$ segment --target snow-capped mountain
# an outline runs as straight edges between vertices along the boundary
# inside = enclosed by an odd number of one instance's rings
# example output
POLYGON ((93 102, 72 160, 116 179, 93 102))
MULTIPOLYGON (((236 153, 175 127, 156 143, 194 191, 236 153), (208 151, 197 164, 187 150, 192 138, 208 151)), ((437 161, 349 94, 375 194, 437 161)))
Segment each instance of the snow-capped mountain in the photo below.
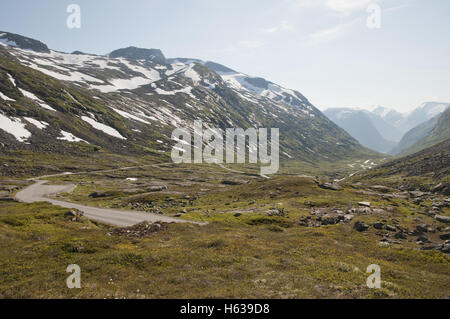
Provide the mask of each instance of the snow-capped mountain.
MULTIPOLYGON (((375 114, 379 119, 381 118, 384 122, 389 124, 397 129, 402 135, 413 128, 439 115, 445 111, 450 105, 450 103, 434 102, 426 102, 418 107, 407 113, 401 113, 397 111, 387 108, 378 106, 369 113, 375 114)), ((396 138, 392 139, 396 141, 396 138)))
POLYGON ((408 113, 401 113, 395 110, 379 106, 371 110, 367 110, 354 108, 332 108, 324 111, 324 114, 328 116, 331 120, 343 128, 359 141, 365 146, 383 153, 390 153, 395 154, 399 149, 404 149, 406 144, 411 144, 418 140, 417 132, 426 132, 421 126, 428 126, 424 124, 434 118, 439 117, 450 105, 450 103, 426 102, 419 107, 408 113), (408 137, 405 138, 405 134, 416 136, 412 140, 408 137), (407 133, 417 127, 416 132, 407 133), (400 142, 399 148, 394 147, 400 142))
POLYGON ((351 135, 357 139, 364 146, 382 153, 386 153, 394 147, 396 143, 395 142, 386 140, 379 132, 372 119, 366 111, 346 108, 334 108, 324 111, 324 114, 335 123, 347 131, 351 135))
POLYGON ((67 53, 50 50, 41 42, 5 32, 0 32, 0 111, 2 115, 0 137, 9 147, 38 149, 49 148, 53 150, 70 148, 73 143, 89 145, 93 148, 99 147, 118 152, 162 152, 170 150, 170 134, 174 127, 191 127, 193 120, 200 119, 208 127, 278 127, 280 131, 280 144, 282 157, 310 161, 339 159, 351 155, 371 153, 344 131, 329 120, 299 92, 285 88, 261 78, 248 76, 217 63, 185 58, 167 59, 160 50, 131 47, 116 50, 105 56, 95 55, 79 52, 67 53))

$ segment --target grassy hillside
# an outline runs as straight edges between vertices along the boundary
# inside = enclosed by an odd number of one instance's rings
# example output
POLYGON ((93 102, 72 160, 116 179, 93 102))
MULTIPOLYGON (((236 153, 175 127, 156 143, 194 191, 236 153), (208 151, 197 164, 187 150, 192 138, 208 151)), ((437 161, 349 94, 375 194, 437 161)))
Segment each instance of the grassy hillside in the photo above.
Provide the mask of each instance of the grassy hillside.
MULTIPOLYGON (((425 215, 417 215, 421 208, 408 198, 383 199, 386 194, 369 193, 365 189, 347 186, 337 191, 321 189, 314 179, 306 177, 279 177, 267 180, 203 166, 189 167, 160 166, 144 169, 52 178, 53 183, 76 182, 78 186, 73 194, 61 194, 64 199, 104 207, 125 207, 147 211, 160 210, 164 215, 174 216, 184 209, 183 218, 210 222, 204 226, 185 224, 162 225, 158 231, 143 232, 137 228, 119 229, 95 223, 82 217, 74 217, 67 210, 44 203, 25 204, 0 200, 0 297, 7 298, 243 298, 391 298, 448 298, 449 272, 449 257, 442 252, 421 250, 413 235, 407 235, 419 225, 425 223, 438 230, 444 225, 425 215), (352 207, 358 208, 352 221, 335 224, 320 222, 316 211, 346 210, 352 207), (82 288, 69 290, 66 286, 66 266, 76 263, 81 267, 82 288), (371 264, 379 264, 382 271, 382 290, 368 289, 366 268, 371 264), (381 220, 384 225, 394 225, 395 231, 371 228, 364 232, 355 231, 354 226, 357 221, 370 225, 381 220), (168 185, 166 192, 146 193, 145 187, 156 183, 168 185), (359 213, 358 201, 372 201, 371 213, 359 213), (107 192, 107 196, 93 200, 89 195, 92 191, 107 192), (396 233, 403 233, 410 240, 394 239, 396 233), (238 185, 223 184, 223 180, 235 180, 238 185), (136 177, 137 181, 128 181, 125 177, 136 177), (308 220, 317 226, 307 226, 308 220)), ((27 182, 8 179, 0 184, 15 192, 27 182)), ((430 241, 439 242, 441 231, 425 234, 430 241)), ((447 207, 440 214, 450 215, 447 207)), ((423 205, 432 206, 427 200, 423 205)))
POLYGON ((448 195, 450 194, 450 180, 449 176, 450 170, 450 139, 447 140, 413 154, 399 158, 381 165, 373 169, 355 176, 351 180, 358 181, 369 181, 374 184, 382 184, 410 190, 418 189, 426 191, 433 190, 433 187, 442 183, 444 186, 440 188, 440 191, 448 195))
POLYGON ((414 144, 409 147, 402 152, 401 155, 407 155, 412 154, 419 151, 450 138, 450 108, 443 113, 439 116, 434 125, 432 129, 421 139, 414 144))

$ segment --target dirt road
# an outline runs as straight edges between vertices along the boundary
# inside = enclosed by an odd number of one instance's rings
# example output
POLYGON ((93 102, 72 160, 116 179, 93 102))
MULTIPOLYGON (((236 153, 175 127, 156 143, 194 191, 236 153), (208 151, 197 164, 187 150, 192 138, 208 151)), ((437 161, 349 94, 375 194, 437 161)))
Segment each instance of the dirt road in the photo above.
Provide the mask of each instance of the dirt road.
POLYGON ((87 218, 103 223, 121 227, 133 225, 144 221, 153 222, 163 222, 192 223, 202 225, 206 224, 197 222, 174 218, 161 215, 143 212, 130 211, 113 209, 92 207, 53 199, 48 197, 49 196, 64 192, 71 192, 76 186, 72 184, 68 185, 44 185, 48 181, 40 180, 34 184, 22 190, 16 194, 15 198, 19 201, 28 203, 44 201, 56 205, 67 208, 73 208, 82 211, 87 218))

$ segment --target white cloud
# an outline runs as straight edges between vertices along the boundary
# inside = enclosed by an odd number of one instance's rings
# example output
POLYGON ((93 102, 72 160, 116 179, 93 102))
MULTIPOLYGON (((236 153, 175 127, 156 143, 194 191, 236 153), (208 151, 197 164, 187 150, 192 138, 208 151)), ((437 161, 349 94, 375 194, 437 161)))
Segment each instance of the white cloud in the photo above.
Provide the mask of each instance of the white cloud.
POLYGON ((373 3, 377 3, 382 0, 293 0, 294 7, 303 8, 321 8, 333 12, 345 15, 350 15, 355 12, 365 10, 369 4, 373 3))
POLYGON ((259 48, 265 45, 264 44, 264 43, 260 41, 254 40, 244 40, 239 42, 239 46, 246 49, 252 49, 259 48))
POLYGON ((283 21, 281 21, 280 25, 280 29, 284 31, 289 31, 294 30, 294 26, 287 21, 285 20, 283 21))
POLYGON ((268 33, 273 33, 281 31, 291 31, 295 29, 293 25, 288 22, 287 20, 284 20, 280 22, 278 26, 262 29, 263 32, 268 33))
POLYGON ((317 44, 333 40, 337 38, 346 34, 350 30, 352 26, 363 20, 363 17, 359 17, 346 22, 344 22, 330 28, 320 30, 309 35, 312 44, 317 44))
POLYGON ((325 5, 328 9, 334 11, 343 13, 348 14, 350 14, 356 11, 358 11, 366 9, 369 4, 374 3, 379 1, 377 0, 326 0, 325 5))
POLYGON ((266 33, 274 33, 278 31, 278 28, 277 27, 274 27, 270 28, 264 28, 262 31, 266 33))

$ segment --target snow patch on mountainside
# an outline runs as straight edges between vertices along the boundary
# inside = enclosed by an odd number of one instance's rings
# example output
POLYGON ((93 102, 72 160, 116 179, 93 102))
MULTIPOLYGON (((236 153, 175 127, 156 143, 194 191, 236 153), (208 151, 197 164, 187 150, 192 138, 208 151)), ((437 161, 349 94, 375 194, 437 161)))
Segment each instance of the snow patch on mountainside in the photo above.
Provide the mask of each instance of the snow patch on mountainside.
POLYGON ((7 74, 8 78, 11 83, 16 87, 16 83, 14 78, 8 73, 7 74))
POLYGON ((139 117, 124 111, 119 110, 114 108, 112 108, 114 111, 120 115, 125 118, 130 119, 141 122, 142 123, 150 125, 152 124, 140 118, 139 117))
POLYGON ((25 128, 25 124, 18 118, 13 118, 11 119, 4 115, 0 113, 0 129, 5 131, 10 134, 11 134, 20 142, 24 142, 33 134, 26 129, 25 128))
POLYGON ((24 117, 25 120, 40 129, 44 129, 49 125, 48 123, 43 121, 39 121, 29 117, 24 117))
POLYGON ((169 91, 164 90, 160 88, 156 88, 155 91, 157 94, 162 95, 174 95, 178 93, 183 93, 187 94, 191 97, 195 99, 196 99, 195 95, 194 95, 191 93, 192 87, 188 86, 186 87, 181 89, 169 91))
POLYGON ((200 76, 193 68, 195 65, 196 64, 191 64, 188 68, 184 73, 184 75, 188 78, 189 78, 195 83, 197 83, 201 81, 201 77, 200 76))
POLYGON ((117 130, 111 127, 104 124, 100 123, 93 119, 89 117, 85 116, 81 116, 81 119, 89 124, 96 129, 101 131, 108 135, 121 139, 125 139, 123 140, 127 139, 121 135, 117 130))
POLYGON ((19 89, 22 94, 22 95, 35 101, 42 107, 45 109, 53 111, 57 111, 51 107, 44 102, 35 95, 32 93, 23 89, 20 89, 19 87, 19 89))
POLYGON ((15 100, 8 97, 1 92, 0 93, 0 98, 6 101, 10 101, 15 102, 15 100))
POLYGON ((56 138, 59 140, 62 140, 70 142, 84 142, 90 144, 84 140, 77 137, 72 134, 72 133, 61 130, 60 134, 63 136, 61 137, 56 138))
MULTIPOLYGON (((0 39, 0 45, 7 46, 17 47, 17 44, 13 41, 5 39, 0 39)), ((1 34, 4 35, 4 34, 5 33, 1 34)))

